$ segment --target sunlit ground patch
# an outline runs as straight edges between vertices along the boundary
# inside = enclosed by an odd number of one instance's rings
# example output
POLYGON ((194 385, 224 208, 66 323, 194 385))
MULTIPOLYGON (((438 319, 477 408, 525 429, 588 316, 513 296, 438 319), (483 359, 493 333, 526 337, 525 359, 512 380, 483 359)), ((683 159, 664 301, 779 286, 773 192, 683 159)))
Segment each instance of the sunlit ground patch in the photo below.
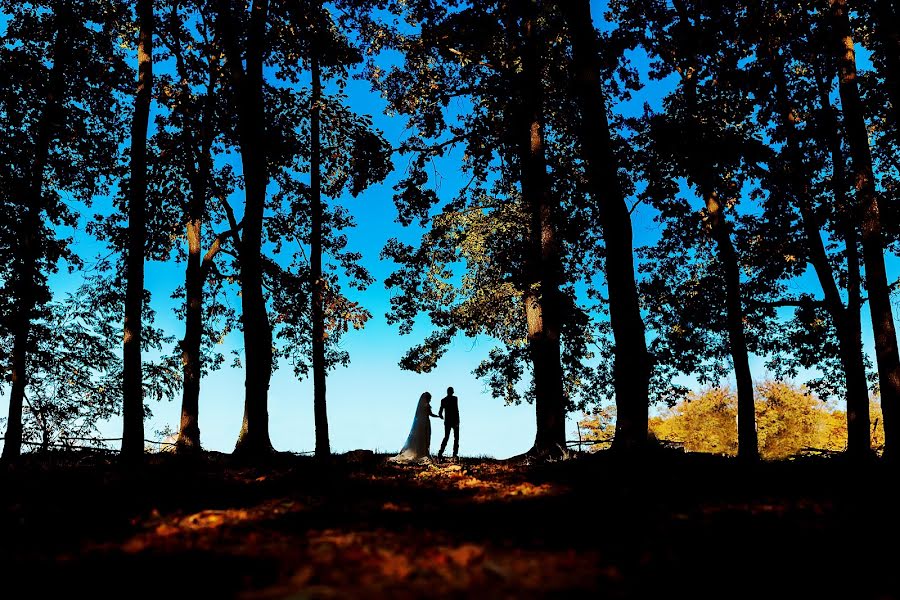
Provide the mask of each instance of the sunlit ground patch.
POLYGON ((249 593, 244 596, 251 599, 291 597, 308 598, 375 596, 398 597, 444 596, 476 591, 491 596, 514 590, 542 594, 557 590, 594 589, 599 579, 613 584, 617 573, 601 566, 598 553, 548 552, 494 547, 484 543, 456 543, 437 534, 416 531, 396 532, 379 529, 362 532, 327 530, 311 534, 307 542, 308 561, 282 583, 265 590, 249 593))
POLYGON ((260 522, 276 519, 280 516, 304 510, 305 506, 293 499, 271 499, 250 508, 230 509, 209 509, 186 515, 161 515, 155 510, 148 519, 141 524, 143 530, 125 541, 121 547, 126 553, 135 553, 159 547, 169 548, 181 544, 188 546, 206 545, 204 536, 214 535, 217 539, 231 534, 239 541, 240 533, 231 529, 251 526, 260 522))
POLYGON ((508 467, 500 467, 492 465, 488 467, 480 466, 468 468, 458 465, 431 465, 415 474, 415 480, 441 488, 470 491, 475 493, 470 499, 478 502, 558 495, 568 491, 566 487, 556 484, 534 484, 524 480, 517 471, 508 467))

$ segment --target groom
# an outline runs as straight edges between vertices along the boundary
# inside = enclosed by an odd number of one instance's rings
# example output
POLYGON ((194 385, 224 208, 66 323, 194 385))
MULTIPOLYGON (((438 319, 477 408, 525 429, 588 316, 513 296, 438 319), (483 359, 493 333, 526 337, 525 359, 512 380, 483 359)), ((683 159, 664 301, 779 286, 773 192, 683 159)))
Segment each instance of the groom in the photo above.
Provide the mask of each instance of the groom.
POLYGON ((454 395, 454 391, 453 387, 448 387, 447 392, 447 396, 441 400, 438 416, 444 420, 445 434, 438 455, 438 459, 441 460, 452 430, 454 434, 453 459, 457 459, 458 455, 459 437, 459 428, 460 422, 458 404, 458 398, 454 395))

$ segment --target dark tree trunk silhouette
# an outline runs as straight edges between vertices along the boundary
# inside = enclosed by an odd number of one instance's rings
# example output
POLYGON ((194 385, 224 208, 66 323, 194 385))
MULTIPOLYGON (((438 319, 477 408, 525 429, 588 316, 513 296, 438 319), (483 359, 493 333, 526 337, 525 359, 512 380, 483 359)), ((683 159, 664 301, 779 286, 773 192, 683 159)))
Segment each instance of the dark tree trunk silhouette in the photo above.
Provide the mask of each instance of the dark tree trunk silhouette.
MULTIPOLYGON (((805 169, 799 135, 795 124, 796 118, 794 108, 788 94, 787 80, 783 60, 776 49, 770 47, 767 51, 774 83, 775 99, 779 115, 785 134, 785 144, 783 152, 785 159, 785 179, 790 188, 790 194, 800 212, 802 226, 807 242, 810 262, 813 266, 823 291, 825 307, 833 323, 839 344, 840 357, 845 376, 848 430, 848 454, 855 458, 866 458, 871 452, 868 394, 859 328, 854 331, 851 307, 844 305, 821 235, 821 228, 814 210, 808 183, 804 178, 805 169)), ((848 249, 856 244, 855 230, 851 240, 844 239, 848 249)), ((847 209, 846 203, 838 202, 841 209, 847 209)))
POLYGON ((589 0, 564 0, 558 3, 564 9, 572 41, 573 67, 577 80, 576 92, 580 108, 579 138, 586 166, 590 192, 599 209, 601 225, 605 243, 610 319, 615 342, 614 375, 617 414, 614 447, 626 449, 643 447, 648 440, 648 421, 650 364, 635 278, 631 220, 618 177, 618 165, 611 146, 611 139, 606 113, 606 99, 602 92, 597 38, 593 23, 589 0))
POLYGON ((21 455, 23 427, 22 417, 28 380, 27 363, 30 350, 32 322, 41 291, 39 282, 40 238, 44 226, 42 215, 44 208, 43 194, 46 170, 53 138, 57 131, 57 124, 62 121, 61 112, 66 86, 65 77, 70 57, 70 50, 65 31, 68 21, 72 16, 67 3, 59 3, 55 17, 55 34, 53 46, 53 63, 49 74, 47 90, 41 114, 36 127, 31 175, 23 184, 22 194, 25 204, 17 239, 18 246, 13 265, 16 316, 11 327, 13 345, 11 354, 10 375, 11 385, 7 425, 1 462, 7 463, 21 455))
POLYGON ((310 257, 312 292, 312 361, 314 392, 315 452, 317 457, 329 457, 330 452, 326 399, 325 332, 324 321, 324 308, 325 282, 322 271, 323 206, 322 202, 320 116, 322 98, 320 69, 318 57, 313 55, 311 63, 312 80, 311 111, 311 251, 310 257))
POLYGON ((243 331, 245 346, 245 400, 243 421, 235 449, 236 454, 262 455, 272 453, 268 425, 268 392, 273 360, 272 336, 263 289, 262 255, 263 221, 268 180, 265 146, 265 112, 263 90, 263 65, 266 24, 269 4, 267 0, 254 0, 252 4, 243 67, 236 26, 229 0, 219 0, 219 9, 228 66, 237 94, 237 125, 246 196, 242 238, 238 249, 240 269, 243 331))
POLYGON ((866 125, 857 80, 855 53, 851 27, 846 0, 830 0, 830 11, 835 57, 838 66, 839 90, 844 119, 844 125, 852 161, 852 170, 861 230, 861 239, 870 311, 874 335, 885 431, 885 455, 893 458, 897 452, 896 444, 900 443, 897 419, 900 418, 900 362, 884 259, 884 242, 866 125))
POLYGON ((185 336, 181 343, 183 372, 184 378, 180 427, 176 447, 179 452, 187 453, 201 450, 199 423, 199 398, 202 368, 201 350, 203 327, 203 290, 208 272, 221 244, 221 239, 217 238, 205 257, 201 258, 202 229, 207 210, 207 200, 213 165, 211 148, 214 134, 212 121, 214 117, 217 62, 213 57, 210 63, 205 103, 199 125, 199 146, 196 169, 189 165, 190 191, 186 229, 188 244, 188 259, 185 277, 185 336))
POLYGON ((878 37, 884 59, 884 78, 893 113, 895 129, 895 135, 900 136, 900 9, 895 0, 875 0, 875 32, 878 37))
POLYGON ((188 245, 188 260, 185 279, 186 300, 185 333, 182 343, 183 389, 180 426, 177 446, 178 452, 200 450, 199 409, 199 398, 201 371, 202 311, 203 282, 201 276, 201 257, 202 213, 198 215, 195 210, 197 201, 192 191, 190 218, 186 225, 188 245))
MULTIPOLYGON (((845 338, 842 342, 842 362, 847 376, 848 400, 848 437, 851 426, 849 420, 857 420, 857 415, 862 410, 860 397, 865 397, 865 422, 869 430, 865 436, 869 443, 866 453, 871 452, 871 427, 868 400, 868 386, 862 341, 862 299, 857 206, 847 195, 848 180, 842 152, 837 117, 829 97, 830 86, 820 79, 819 96, 826 118, 825 127, 832 164, 832 190, 842 218, 840 228, 845 244, 847 275, 847 301, 845 313, 845 338), (849 395, 851 388, 856 398, 853 403, 857 408, 851 411, 849 395)), ((863 437, 857 424, 858 437, 863 437)))
POLYGON ((561 266, 555 221, 559 203, 550 197, 543 136, 543 98, 540 68, 540 40, 533 2, 515 3, 521 14, 522 34, 520 90, 513 124, 517 138, 523 200, 530 215, 530 235, 526 265, 524 303, 526 315, 529 352, 533 373, 537 431, 532 453, 559 453, 565 446, 565 409, 560 340, 561 318, 559 279, 561 266))
MULTIPOLYGON (((749 362, 749 353, 744 326, 744 315, 740 276, 741 268, 738 255, 731 238, 731 228, 725 213, 725 205, 716 188, 717 175, 710 168, 710 159, 713 151, 704 137, 698 117, 697 81, 692 69, 685 69, 682 73, 685 98, 688 112, 687 147, 696 149, 696 154, 690 158, 693 163, 691 167, 706 207, 705 226, 716 246, 716 256, 725 281, 726 303, 726 325, 737 390, 738 457, 745 460, 758 460, 759 454, 753 383, 749 362)), ((683 24, 692 27, 685 4, 679 0, 674 0, 674 5, 683 24)))
MULTIPOLYGON (((28 379, 27 364, 30 347, 30 338, 35 309, 37 304, 39 233, 43 226, 41 214, 44 176, 52 129, 52 116, 58 108, 59 94, 62 90, 62 64, 57 53, 51 75, 51 88, 46 99, 43 113, 38 128, 32 177, 27 187, 27 204, 21 222, 21 229, 18 233, 18 255, 13 264, 13 272, 16 279, 14 287, 16 295, 15 301, 16 317, 11 326, 13 340, 10 374, 11 386, 6 434, 1 462, 8 463, 21 455, 23 427, 22 416, 28 379)), ((57 31, 57 41, 63 35, 57 31)))
POLYGON ((726 219, 724 203, 712 186, 707 184, 702 191, 706 209, 706 223, 716 245, 717 257, 725 280, 726 302, 726 323, 729 342, 729 348, 733 363, 737 391, 738 453, 739 459, 756 460, 759 456, 755 413, 754 392, 744 325, 744 317, 740 275, 740 264, 738 255, 731 239, 730 227, 726 219))
MULTIPOLYGON (((23 428, 22 417, 26 390, 28 383, 27 361, 30 348, 30 336, 37 299, 38 256, 39 232, 42 227, 41 216, 43 177, 49 143, 49 134, 45 138, 42 130, 50 131, 50 123, 42 117, 35 151, 44 155, 42 161, 39 154, 36 158, 31 185, 28 190, 28 205, 22 219, 22 229, 18 234, 19 254, 14 262, 16 318, 11 327, 13 338, 10 371, 11 386, 6 434, 2 457, 2 462, 6 463, 20 456, 21 452, 23 428)), ((45 116, 54 101, 48 94, 45 116)))
POLYGON ((137 13, 140 30, 138 48, 138 76, 131 136, 131 177, 129 185, 128 212, 128 230, 126 256, 126 285, 123 356, 123 435, 121 451, 124 458, 134 459, 143 455, 144 437, 144 412, 141 356, 142 322, 144 291, 144 253, 146 242, 146 223, 145 208, 147 192, 147 136, 152 89, 153 0, 140 0, 137 4, 137 13))

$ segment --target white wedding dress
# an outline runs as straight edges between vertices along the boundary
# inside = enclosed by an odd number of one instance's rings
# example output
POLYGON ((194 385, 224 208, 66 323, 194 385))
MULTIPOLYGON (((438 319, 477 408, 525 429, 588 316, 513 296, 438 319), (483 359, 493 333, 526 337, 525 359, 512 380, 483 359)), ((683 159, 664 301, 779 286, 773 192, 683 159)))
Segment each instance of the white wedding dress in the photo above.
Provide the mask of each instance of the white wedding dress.
POLYGON ((388 459, 390 462, 405 463, 422 463, 430 461, 431 426, 430 419, 432 412, 430 404, 431 395, 426 392, 420 396, 411 430, 405 444, 399 454, 388 459))

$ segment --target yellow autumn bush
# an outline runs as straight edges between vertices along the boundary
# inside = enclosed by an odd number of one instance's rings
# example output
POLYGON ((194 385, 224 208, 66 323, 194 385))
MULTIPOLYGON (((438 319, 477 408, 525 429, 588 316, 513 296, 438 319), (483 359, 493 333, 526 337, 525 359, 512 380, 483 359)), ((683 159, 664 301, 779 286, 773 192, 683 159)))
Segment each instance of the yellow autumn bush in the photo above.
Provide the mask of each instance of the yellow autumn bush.
MULTIPOLYGON (((763 381, 755 386, 755 401, 760 453, 764 459, 783 459, 809 452, 839 452, 845 450, 847 433, 845 412, 813 395, 804 387, 778 381, 763 381)), ((715 387, 691 394, 672 408, 664 409, 650 419, 650 434, 658 440, 680 445, 687 451, 731 455, 737 455, 737 396, 729 387, 715 387)), ((594 450, 609 447, 615 432, 615 410, 604 410, 587 416, 579 422, 579 434, 594 450)), ((880 403, 872 399, 870 406, 872 429, 872 447, 879 451, 883 447, 884 437, 880 403)))

